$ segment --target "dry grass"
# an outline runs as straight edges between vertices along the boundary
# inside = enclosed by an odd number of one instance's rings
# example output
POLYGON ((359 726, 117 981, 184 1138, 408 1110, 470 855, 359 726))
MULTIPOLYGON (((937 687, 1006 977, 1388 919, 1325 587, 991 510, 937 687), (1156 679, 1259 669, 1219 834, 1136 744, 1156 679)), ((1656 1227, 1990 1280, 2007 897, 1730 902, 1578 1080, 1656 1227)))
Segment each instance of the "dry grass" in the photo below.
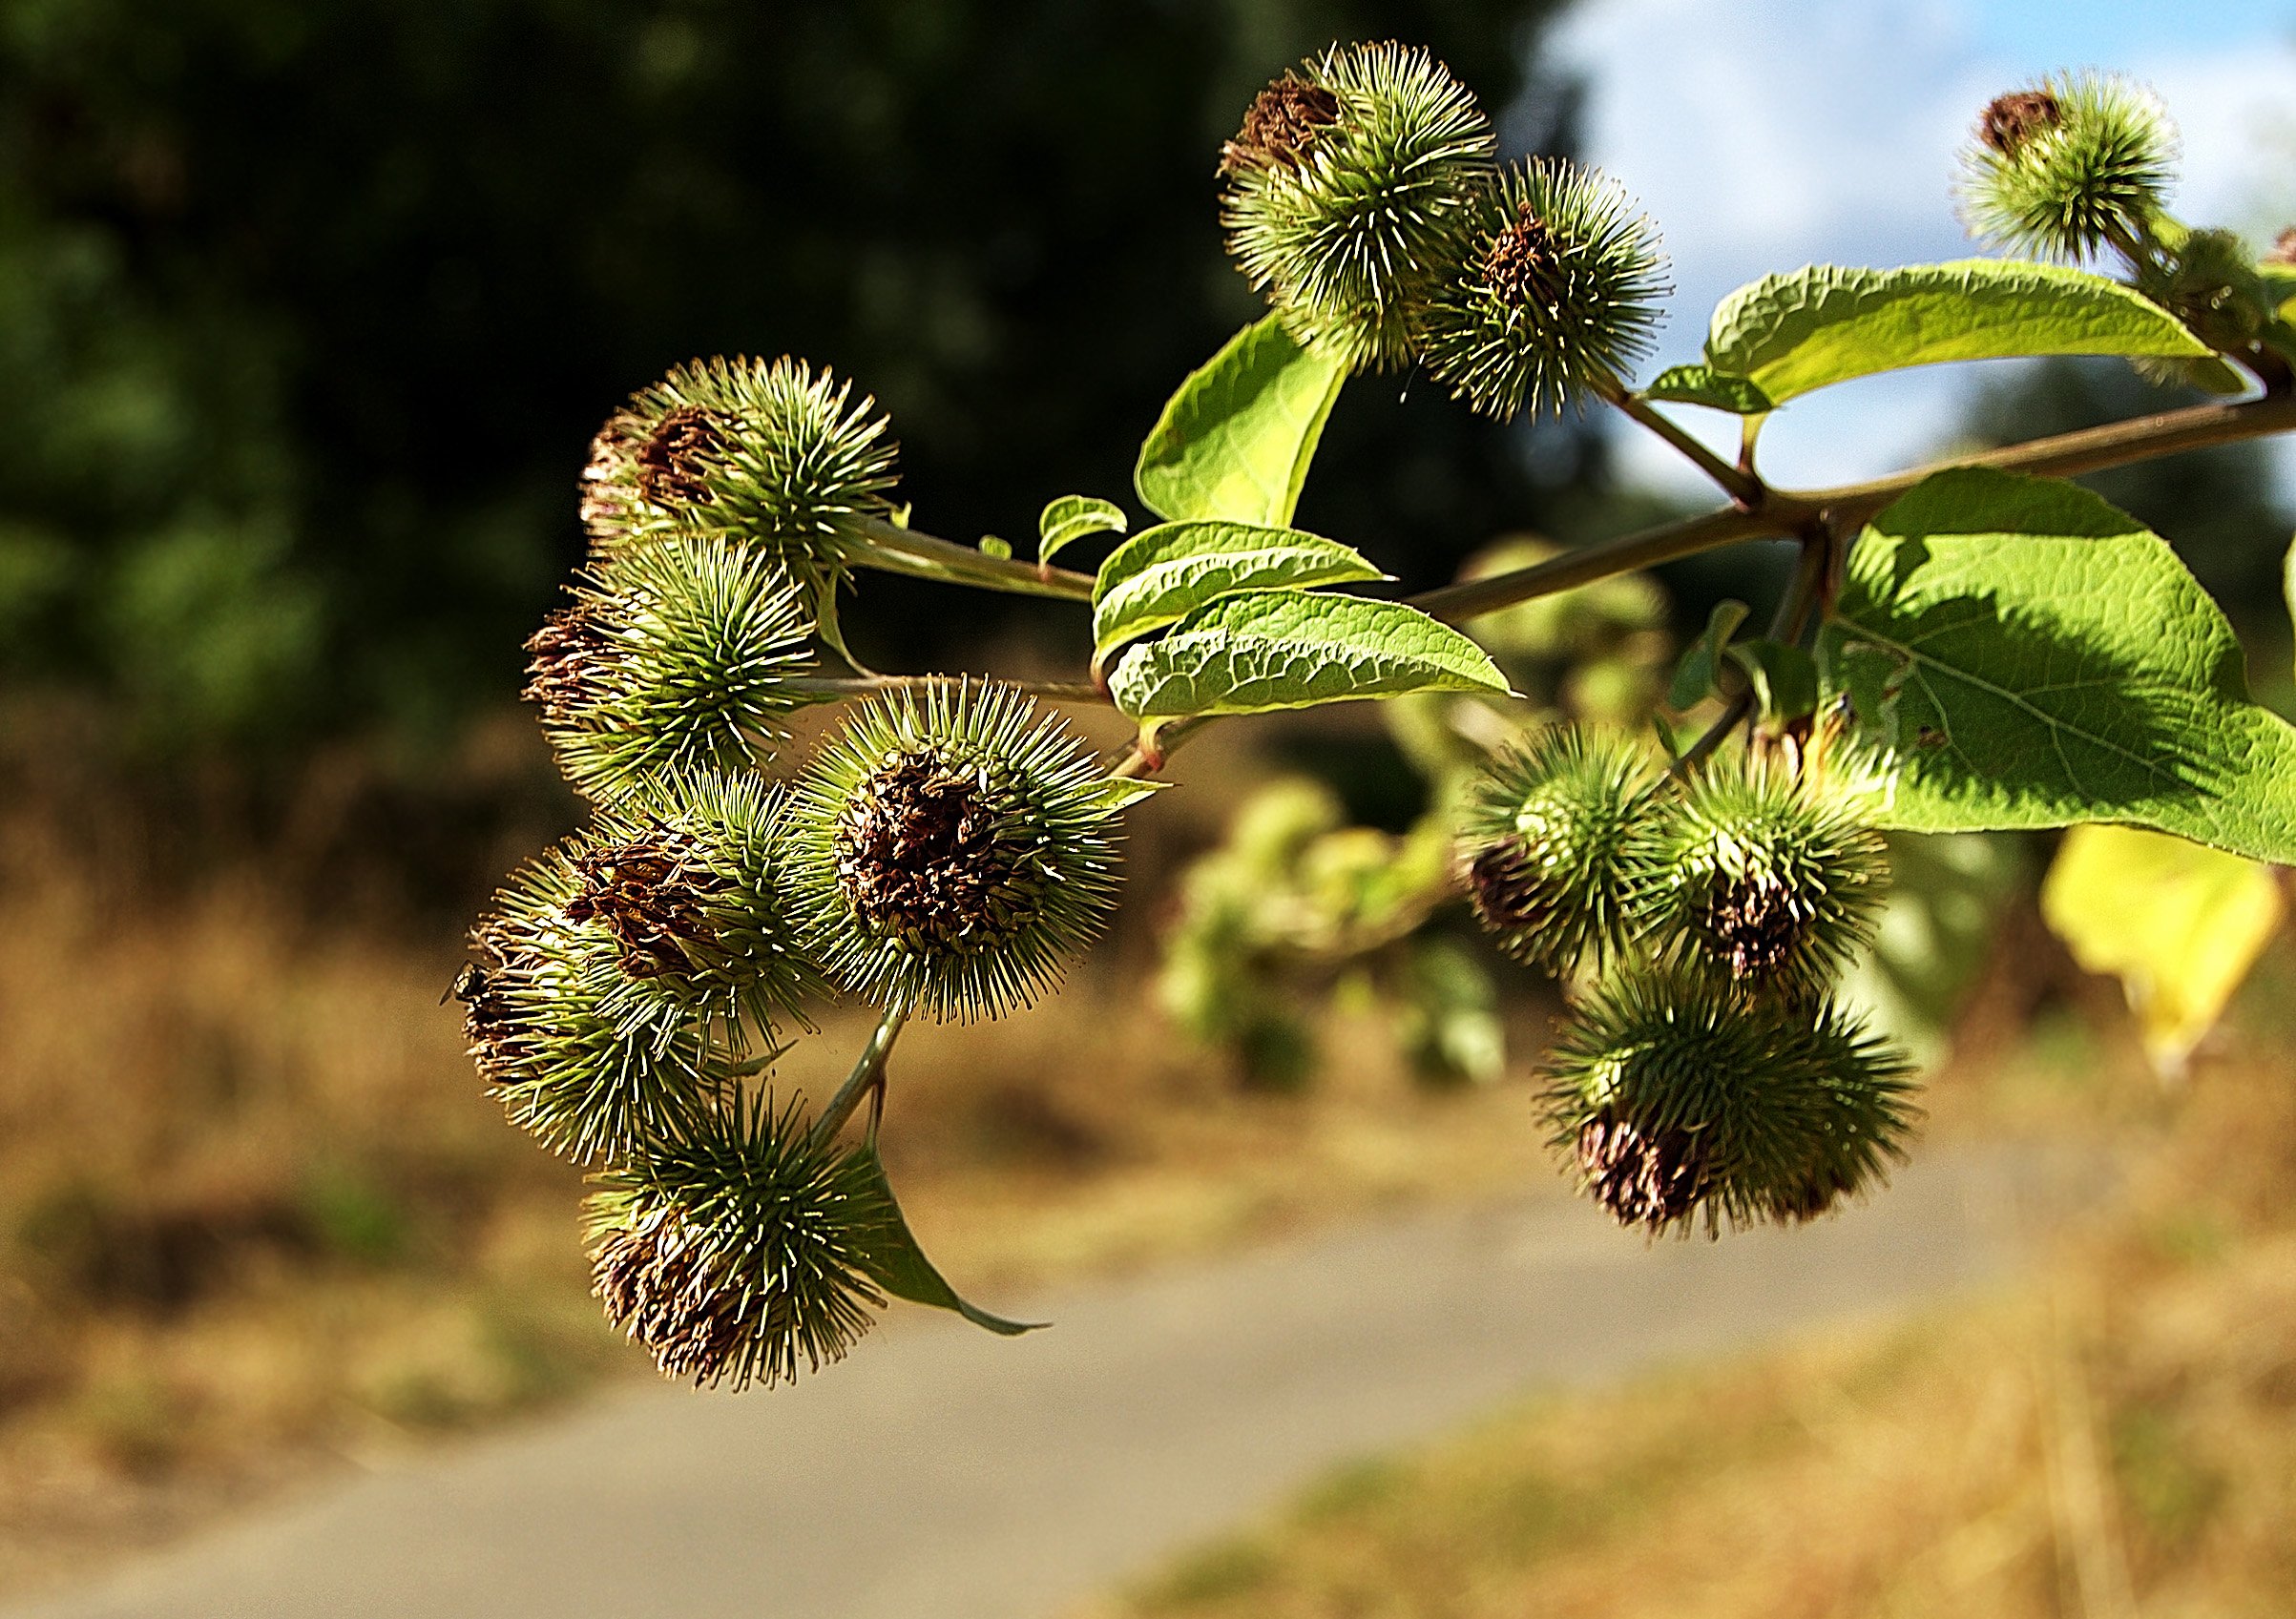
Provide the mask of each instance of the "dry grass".
MULTIPOLYGON (((511 1131, 475 1085, 444 987, 457 964, 452 926, 378 926, 357 906, 314 916, 307 894, 344 891, 320 833, 291 860, 240 858, 158 884, 81 824, 70 836, 0 804, 0 1591, 164 1538, 319 1470, 542 1409, 605 1379, 652 1375, 597 1318, 577 1240, 579 1176, 511 1131)), ((1523 1414, 1430 1455, 1341 1476, 1288 1520, 1207 1551, 1115 1612, 1271 1615, 2117 1613, 2124 1587, 2149 1615, 2288 1611, 2296 1396, 2296 1094, 2283 1062, 2226 1063, 2172 1096, 2063 1014, 2045 1018, 2017 1064, 1991 1060, 2028 1027, 2030 974, 1994 973, 1970 1057, 1935 1094, 1931 1134, 2076 1131, 2152 1144, 2153 1165, 2129 1210, 2067 1257, 2051 1296, 1523 1414)), ((1245 1096, 1181 1048, 1118 987, 1140 961, 1132 939, 1057 1002, 990 1030, 915 1030, 896 1059, 887 1156, 920 1235, 959 1284, 987 1303, 1046 1278, 1164 1259, 1380 1203, 1528 1183, 1561 1190, 1527 1127, 1521 1088, 1431 1096, 1402 1082, 1367 1028, 1327 1042, 1349 1060, 1305 1099, 1245 1096)), ((1135 852, 1151 871, 1187 847, 1218 806, 1193 789, 1152 805, 1135 852)), ((859 1030, 834 1024, 785 1078, 814 1085, 846 1061, 859 1030)), ((495 869, 542 839, 532 827, 504 831, 495 869)))
POLYGON ((1275 1521, 1199 1550, 1132 1594, 1092 1609, 1094 1619, 1251 1615, 1253 1619, 1431 1619, 1666 1615, 1668 1619, 1831 1619, 1847 1615, 1986 1615, 1988 1619, 2228 1619, 2296 1612, 2296 1101, 2282 1017, 2265 1008, 2241 1055, 2218 1061, 2179 1092, 2162 1092, 2125 1054, 2055 1027, 2030 1058, 1962 1063, 1936 1099, 1948 1133, 2010 1117, 2110 1132, 2139 1155, 2129 1195, 2067 1242, 2027 1293, 1728 1365, 1682 1370, 1614 1393, 1540 1401, 1421 1454, 1345 1470, 1275 1521))
MULTIPOLYGON (((463 1049, 459 1007, 439 1001, 461 958, 453 932, 310 913, 311 872, 240 858, 156 882, 133 861, 96 860, 110 834, 0 808, 0 1590, 21 1588, 125 1547, 150 1544, 315 1470, 542 1408, 605 1378, 652 1376, 644 1358, 611 1336, 591 1299, 578 1236, 579 1173, 534 1149, 481 1092, 463 1049)), ((917 1029, 896 1057, 886 1154, 920 1235, 961 1286, 988 1301, 1027 1282, 1198 1251, 1384 1200, 1544 1176, 1515 1091, 1430 1096, 1399 1078, 1375 1036, 1333 1042, 1361 1056, 1305 1100, 1244 1096, 1171 1039, 1118 984, 1133 944, 1105 951, 1100 976, 996 1030, 917 1029)), ((781 1083, 840 1078, 863 1030, 837 1020, 781 1083)), ((1184 845, 1189 833, 1167 816, 1150 837, 1184 845)))

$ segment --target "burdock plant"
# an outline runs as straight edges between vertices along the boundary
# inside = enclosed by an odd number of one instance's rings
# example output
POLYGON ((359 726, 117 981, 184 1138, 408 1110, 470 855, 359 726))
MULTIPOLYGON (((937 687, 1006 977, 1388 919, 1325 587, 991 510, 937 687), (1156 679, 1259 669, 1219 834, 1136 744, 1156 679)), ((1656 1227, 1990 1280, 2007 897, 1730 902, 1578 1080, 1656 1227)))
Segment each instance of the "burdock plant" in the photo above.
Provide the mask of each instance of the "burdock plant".
POLYGON ((868 705, 819 752, 797 790, 791 823, 793 877, 816 954, 841 985, 871 1000, 948 1021, 991 1017, 1034 999, 1102 925, 1115 901, 1116 815, 1123 795, 1110 793, 1103 769, 1054 721, 1035 721, 1020 693, 1009 687, 956 684, 883 698, 868 705))
POLYGON ((1873 936, 1887 873, 1883 828, 1940 832, 2129 821, 2274 864, 2296 863, 2296 730, 2245 699, 2232 631, 2166 545, 2063 477, 2296 426, 2296 274, 2230 235, 2169 218, 2174 133, 2146 93, 2101 74, 2055 75, 1989 106, 1967 167, 1964 210, 1991 239, 2060 259, 2123 261, 2119 281, 2058 262, 1805 268, 1732 294, 1698 357, 1636 385, 1666 289, 1657 233, 1613 182, 1554 159, 1504 164, 1474 97, 1426 52, 1392 44, 1335 46, 1265 87, 1220 155, 1221 220, 1237 265, 1272 309, 1185 381, 1140 448, 1138 516, 1111 499, 1067 494, 1044 508, 1035 558, 922 533, 894 506, 890 425, 857 386, 794 359, 695 361, 637 394, 599 432, 581 487, 591 550, 566 604, 531 639, 528 693, 589 823, 514 876, 478 928, 459 988, 473 1060, 512 1121, 595 1170, 594 1279, 610 1314, 675 1377, 735 1386, 783 1381, 840 1357, 892 1297, 952 1309, 999 1333, 1024 1330, 965 1304, 916 1248, 876 1152, 897 1044, 910 1020, 990 1020, 1039 999, 1103 927, 1115 904, 1119 820, 1188 738, 1225 717, 1409 696, 1414 757, 1444 761, 1428 820, 1400 838, 1317 826, 1280 840, 1188 940, 1192 1004, 1264 1050, 1308 1051, 1309 1005, 1263 1005, 1274 956, 1403 1002, 1414 1041, 1457 1073, 1503 1070, 1499 997, 1462 941, 1409 938, 1466 900, 1504 954, 1559 977, 1568 1002, 1540 1104, 1562 1158, 1617 1220, 1651 1233, 1813 1219, 1879 1184, 1916 1118, 1905 1057, 1849 1008, 1844 971, 1873 936), (1379 592, 1389 567, 1293 520, 1325 419, 1352 374, 1407 365, 1492 416, 1598 403, 1657 436, 1722 494, 1715 509, 1400 600, 1379 592), (1800 395, 1858 376, 1952 360, 2065 353, 2176 367, 2251 395, 1824 490, 1777 488, 1761 462, 1763 426, 1800 395), (1764 636, 1741 637, 1743 604, 1724 603, 1669 687, 1670 720, 1629 694, 1608 704, 1657 744, 1535 716, 1465 623, 1659 563, 1757 539, 1792 541, 1799 558, 1764 636), (845 652, 836 617, 868 569, 1061 603, 1070 679, 866 671, 845 652), (833 1095, 772 1101, 792 1047, 869 1030, 833 1095), (1044 705, 1096 706, 1129 727, 1120 753, 1099 757, 1044 705), (1666 413, 1681 407, 1736 417, 1736 446, 1720 454, 1666 413), (1128 536, 1089 574, 1054 558, 1111 531, 1128 536), (791 717, 805 704, 853 705, 816 729, 791 717))
POLYGON ((566 851, 579 884, 561 915, 610 940, 622 980, 607 997, 617 1025, 673 1029, 694 1021, 739 1051, 754 1031, 772 1041, 780 1022, 805 1017, 804 1008, 826 989, 818 969, 800 945, 801 929, 790 895, 791 854, 783 790, 752 774, 697 776, 652 796, 625 809, 606 811, 566 851))
POLYGON ((616 941, 569 913, 582 893, 584 880, 563 849, 533 861, 511 881, 472 937, 475 961, 459 982, 470 1048, 481 1076, 511 1116, 550 1149, 584 1161, 622 1154, 646 1140, 673 1133, 722 1089, 724 1075, 701 1027, 633 1015, 624 995, 629 982, 616 941))
POLYGON ((866 524, 890 516, 897 453, 872 398, 854 399, 851 384, 785 358, 767 363, 744 358, 694 362, 639 393, 598 432, 582 477, 584 523, 597 550, 612 555, 671 533, 732 538, 770 558, 796 578, 819 586, 868 548, 866 524))
POLYGON ((1555 1042, 1543 1104, 1555 1144, 1576 1157, 1583 1187, 1621 1222, 1657 1233, 1811 1218, 1876 1184, 1912 1122, 1905 1062, 1840 1008, 1825 1006, 1814 1018, 1788 1006, 1744 1000, 1694 974, 1633 970, 1617 975, 1586 995, 1555 1042))
POLYGON ((728 538, 667 535, 595 561, 573 588, 574 602, 553 613, 527 643, 530 659, 525 695, 540 709, 544 730, 569 780, 591 798, 608 801, 667 778, 741 769, 785 737, 783 719, 804 701, 790 676, 806 663, 813 625, 794 579, 767 555, 728 538))
POLYGON ((1587 395, 1615 395, 1650 347, 1668 286, 1656 231, 1614 182, 1564 161, 1544 160, 1510 167, 1476 196, 1457 238, 1454 265, 1428 296, 1420 316, 1419 348, 1430 372, 1480 412, 1506 419, 1528 407, 1556 410, 1587 395))
POLYGON ((1391 43, 1335 48, 1262 90, 1221 155, 1222 216, 1232 252, 1248 280, 1266 293, 1294 333, 1355 368, 1396 368, 1413 357, 1413 319, 1450 256, 1459 228, 1491 170, 1494 135, 1472 94, 1427 52, 1391 43))
POLYGON ((1682 791, 1662 800, 1641 825, 1635 860, 1640 889, 1631 898, 1648 934, 1672 959, 1743 990, 1805 999, 1821 995, 1868 940, 1888 882, 1887 847, 1853 795, 1833 791, 1828 772, 1813 764, 1800 769, 1769 753, 1750 750, 1700 770, 1682 791))
POLYGON ((1621 737, 1592 736, 1575 727, 1556 727, 1493 764, 1477 784, 1459 841, 1466 886, 1480 922, 1506 954, 1560 978, 1585 960, 1597 965, 1628 948, 1633 924, 1627 898, 1641 885, 1637 844, 1639 829, 1649 815, 1656 774, 1644 750, 1621 737))
POLYGON ((2010 248, 2079 261, 2112 249, 2140 262, 2165 203, 2178 155, 2178 132, 2153 93, 2122 76, 2085 73, 2056 74, 1994 99, 1981 114, 1974 139, 1963 154, 1962 204, 1970 226, 1979 237, 2010 248))
POLYGON ((842 1358, 884 1305, 903 1229, 872 1152, 814 1138, 799 1107, 762 1097, 704 1111, 680 1138, 636 1154, 600 1175, 589 1209, 595 1285, 609 1317, 652 1353, 664 1375, 706 1385, 777 1384, 842 1358))

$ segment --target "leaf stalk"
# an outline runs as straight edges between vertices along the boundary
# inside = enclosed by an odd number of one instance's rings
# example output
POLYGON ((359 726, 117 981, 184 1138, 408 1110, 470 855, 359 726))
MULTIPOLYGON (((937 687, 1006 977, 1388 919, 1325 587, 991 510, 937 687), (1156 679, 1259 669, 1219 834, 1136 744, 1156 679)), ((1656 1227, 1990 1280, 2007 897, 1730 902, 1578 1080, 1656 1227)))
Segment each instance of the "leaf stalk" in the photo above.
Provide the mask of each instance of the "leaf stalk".
POLYGON ((816 1148, 833 1139, 866 1095, 882 1086, 888 1056, 909 1015, 906 1003, 888 1007, 844 1084, 833 1096, 809 1132, 809 1143, 816 1148))

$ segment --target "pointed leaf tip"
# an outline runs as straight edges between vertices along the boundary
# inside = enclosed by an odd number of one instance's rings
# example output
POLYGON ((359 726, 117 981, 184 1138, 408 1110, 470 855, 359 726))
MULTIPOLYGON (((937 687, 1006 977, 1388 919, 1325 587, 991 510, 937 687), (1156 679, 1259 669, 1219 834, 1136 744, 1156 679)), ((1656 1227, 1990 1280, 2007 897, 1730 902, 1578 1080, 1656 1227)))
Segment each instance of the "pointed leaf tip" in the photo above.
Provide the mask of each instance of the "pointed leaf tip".
POLYGON ((1326 419, 1346 379, 1345 367, 1297 342, 1273 315, 1244 328, 1176 390, 1141 448, 1136 470, 1136 488, 1148 508, 1166 519, 1219 518, 1274 525, 1289 524, 1326 419))

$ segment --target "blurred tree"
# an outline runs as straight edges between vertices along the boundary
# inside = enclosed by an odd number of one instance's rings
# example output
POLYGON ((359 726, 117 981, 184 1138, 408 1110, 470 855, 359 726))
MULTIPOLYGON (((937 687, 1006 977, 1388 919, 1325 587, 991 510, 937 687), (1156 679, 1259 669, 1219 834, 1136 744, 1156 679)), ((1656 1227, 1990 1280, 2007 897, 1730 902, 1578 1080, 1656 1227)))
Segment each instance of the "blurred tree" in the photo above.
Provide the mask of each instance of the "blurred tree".
MULTIPOLYGON (((1100 8, 1051 0, 860 0, 833 6, 729 0, 472 0, 437 8, 367 0, 0 0, 0 671, 93 684, 122 698, 148 736, 180 742, 301 734, 375 719, 443 732, 469 702, 512 689, 519 644, 578 552, 571 486, 593 427, 625 394, 696 353, 798 351, 855 377, 892 411, 920 526, 954 536, 1026 532, 1042 499, 1070 489, 1127 494, 1131 449, 1176 381, 1258 306, 1218 244, 1213 160, 1257 86, 1332 38, 1399 36, 1431 46, 1497 111, 1519 96, 1536 31, 1559 0, 1179 0, 1100 8)), ((1542 509, 1513 440, 1422 386, 1371 384, 1342 406, 1308 520, 1367 545, 1414 583, 1542 509)), ((1568 142, 1572 101, 1558 93, 1511 118, 1516 146, 1568 142)))
MULTIPOLYGON (((2102 471, 2077 480, 2138 518, 2172 543, 2196 575, 2244 631, 2267 628, 2276 641, 2286 633, 2281 592, 2282 565, 2294 515, 2275 496, 2270 448, 2251 440, 2102 471)), ((1965 428, 1965 439, 1986 447, 2195 404, 2204 397, 2194 390, 2156 385, 2120 361, 2056 359, 2023 366, 1977 393, 1965 428)))

